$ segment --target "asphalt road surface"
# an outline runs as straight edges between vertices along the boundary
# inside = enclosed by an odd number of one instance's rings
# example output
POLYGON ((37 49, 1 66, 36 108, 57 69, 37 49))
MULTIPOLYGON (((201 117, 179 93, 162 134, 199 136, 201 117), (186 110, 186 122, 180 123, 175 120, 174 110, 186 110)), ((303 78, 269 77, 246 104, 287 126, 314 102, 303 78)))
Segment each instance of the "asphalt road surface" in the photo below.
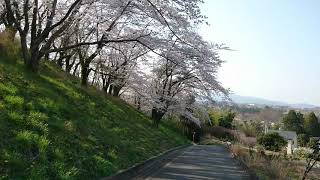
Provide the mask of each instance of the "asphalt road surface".
POLYGON ((194 179, 201 180, 216 179, 237 180, 246 179, 250 179, 249 175, 241 165, 234 159, 230 155, 227 150, 223 147, 218 145, 214 145, 208 146, 199 145, 197 146, 192 146, 186 149, 183 153, 149 176, 148 180, 187 180, 194 179))

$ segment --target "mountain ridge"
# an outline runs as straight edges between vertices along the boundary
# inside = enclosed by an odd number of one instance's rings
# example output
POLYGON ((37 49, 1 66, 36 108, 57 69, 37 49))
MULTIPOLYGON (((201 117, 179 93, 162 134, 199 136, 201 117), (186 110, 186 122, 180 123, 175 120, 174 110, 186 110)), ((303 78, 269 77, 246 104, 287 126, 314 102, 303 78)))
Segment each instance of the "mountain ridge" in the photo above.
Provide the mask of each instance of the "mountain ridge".
POLYGON ((279 101, 271 100, 263 98, 250 96, 243 96, 235 94, 231 94, 230 97, 234 103, 239 104, 249 104, 262 105, 275 106, 292 107, 290 108, 306 109, 319 108, 319 106, 311 104, 301 103, 290 103, 279 101))

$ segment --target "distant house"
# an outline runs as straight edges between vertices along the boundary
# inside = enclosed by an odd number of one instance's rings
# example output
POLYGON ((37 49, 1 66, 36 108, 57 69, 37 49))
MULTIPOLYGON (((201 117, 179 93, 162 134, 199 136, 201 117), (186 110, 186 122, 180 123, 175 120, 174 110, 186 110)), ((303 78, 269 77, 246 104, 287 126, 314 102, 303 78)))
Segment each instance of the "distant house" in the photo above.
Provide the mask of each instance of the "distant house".
POLYGON ((274 130, 270 130, 267 132, 272 133, 277 133, 287 141, 287 154, 292 154, 293 150, 298 147, 297 135, 295 131, 290 131, 274 130))

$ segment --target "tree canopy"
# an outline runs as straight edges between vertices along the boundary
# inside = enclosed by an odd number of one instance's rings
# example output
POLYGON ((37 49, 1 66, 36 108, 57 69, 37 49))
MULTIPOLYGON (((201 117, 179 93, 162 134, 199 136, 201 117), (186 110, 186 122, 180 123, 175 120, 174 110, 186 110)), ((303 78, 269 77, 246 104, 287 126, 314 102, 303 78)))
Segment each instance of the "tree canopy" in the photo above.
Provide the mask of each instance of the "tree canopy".
POLYGON ((299 112, 293 111, 295 110, 290 110, 287 115, 283 118, 283 122, 284 128, 285 130, 294 131, 298 134, 303 133, 303 120, 304 122, 303 114, 302 114, 299 112))
POLYGON ((307 115, 306 116, 304 120, 304 129, 306 132, 307 133, 311 136, 319 136, 320 134, 320 125, 318 121, 318 119, 314 112, 312 112, 307 115))
POLYGON ((260 135, 257 139, 258 144, 262 145, 265 149, 275 151, 280 151, 282 147, 286 145, 286 142, 283 137, 282 137, 277 133, 267 133, 269 134, 264 134, 260 135))

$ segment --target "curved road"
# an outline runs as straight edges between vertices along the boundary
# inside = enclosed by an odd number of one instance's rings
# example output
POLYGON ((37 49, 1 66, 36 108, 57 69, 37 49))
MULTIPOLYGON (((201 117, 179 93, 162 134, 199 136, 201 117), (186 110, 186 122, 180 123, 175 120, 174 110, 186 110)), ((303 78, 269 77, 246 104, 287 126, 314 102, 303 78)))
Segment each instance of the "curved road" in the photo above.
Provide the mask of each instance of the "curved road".
POLYGON ((200 145, 189 147, 180 155, 151 175, 146 179, 151 180, 188 180, 195 179, 199 180, 218 179, 235 180, 246 179, 250 179, 250 177, 243 167, 241 167, 237 161, 231 157, 227 150, 223 147, 218 145, 213 145, 207 146, 200 145))

